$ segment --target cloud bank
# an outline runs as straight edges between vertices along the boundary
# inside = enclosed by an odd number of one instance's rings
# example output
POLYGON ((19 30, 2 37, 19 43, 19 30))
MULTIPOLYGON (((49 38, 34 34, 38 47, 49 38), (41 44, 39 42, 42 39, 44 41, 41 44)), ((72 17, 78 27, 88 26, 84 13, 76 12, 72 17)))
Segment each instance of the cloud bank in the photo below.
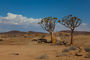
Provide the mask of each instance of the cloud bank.
MULTIPOLYGON (((28 18, 22 15, 15 14, 11 13, 7 13, 7 16, 6 17, 2 17, 1 15, 0 20, 0 32, 6 32, 11 30, 15 30, 26 31, 32 31, 45 32, 40 26, 41 25, 36 24, 40 21, 41 21, 41 18, 37 19, 32 18, 28 18)), ((80 27, 77 27, 79 28, 75 30, 86 31, 90 31, 90 27, 89 29, 88 26, 86 23, 82 23, 80 27)), ((56 25, 55 31, 66 30, 67 28, 62 25, 61 26, 58 22, 56 25)))

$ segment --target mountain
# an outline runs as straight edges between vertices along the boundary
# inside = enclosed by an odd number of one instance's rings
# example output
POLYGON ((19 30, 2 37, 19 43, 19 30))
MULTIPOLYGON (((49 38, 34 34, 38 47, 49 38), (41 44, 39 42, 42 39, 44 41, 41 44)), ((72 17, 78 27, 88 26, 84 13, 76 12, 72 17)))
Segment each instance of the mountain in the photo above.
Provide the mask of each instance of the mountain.
POLYGON ((46 34, 48 33, 38 32, 30 31, 26 32, 15 30, 10 31, 1 33, 0 34, 46 34))
MULTIPOLYGON (((1 33, 0 34, 33 34, 31 35, 36 34, 36 35, 39 34, 37 35, 42 34, 48 34, 46 33, 40 32, 30 31, 26 32, 14 30, 10 31, 1 33)), ((80 34, 84 35, 82 34, 86 35, 89 35, 90 33, 90 32, 84 31, 74 31, 75 36, 76 35, 80 34)), ((58 31, 53 34, 56 34, 67 33, 71 33, 71 31, 69 30, 64 30, 62 31, 58 31)))
POLYGON ((25 32, 14 30, 10 31, 1 33, 0 34, 25 34, 27 32, 25 32))
MULTIPOLYGON (((86 31, 74 31, 74 35, 82 34, 83 35, 90 35, 90 32, 86 31)), ((69 30, 62 30, 64 31, 59 31, 56 33, 61 33, 62 32, 67 33, 71 33, 71 31, 69 30)))

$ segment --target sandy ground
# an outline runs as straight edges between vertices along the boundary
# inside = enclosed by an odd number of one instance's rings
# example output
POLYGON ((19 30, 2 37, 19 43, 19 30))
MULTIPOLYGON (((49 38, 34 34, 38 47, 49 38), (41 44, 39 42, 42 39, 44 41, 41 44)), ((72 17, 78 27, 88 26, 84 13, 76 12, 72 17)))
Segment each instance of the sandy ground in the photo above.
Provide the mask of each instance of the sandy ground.
POLYGON ((90 60, 90 59, 85 58, 81 57, 70 56, 56 57, 57 54, 61 52, 59 51, 63 50, 61 49, 65 47, 57 46, 53 46, 42 44, 40 45, 0 45, 0 60, 90 60), (39 57, 42 55, 46 55, 49 57, 44 59, 39 59, 39 57))
MULTIPOLYGON (((13 38, 1 38, 4 39, 0 41, 0 60, 90 60, 90 58, 86 58, 82 56, 75 56, 68 54, 68 56, 65 56, 55 57, 59 54, 61 54, 61 51, 65 48, 69 48, 64 46, 58 45, 54 45, 45 43, 39 44, 41 43, 32 42, 31 40, 33 39, 27 38, 20 38, 22 37, 16 38, 17 37, 13 38)), ((75 36, 74 38, 74 42, 76 46, 80 46, 85 47, 90 46, 90 35, 78 35, 80 36, 75 36)), ((63 37, 64 40, 70 40, 70 37, 63 37)))
MULTIPOLYGON (((49 54, 50 55, 54 54, 52 55, 56 55, 56 52, 53 52, 58 50, 53 47, 48 47, 41 45, 43 46, 38 46, 40 45, 36 46, 22 45, 17 46, 19 45, 12 45, 14 46, 8 45, 2 45, 4 46, 0 45, 0 60, 37 60, 40 55, 48 54, 47 55, 49 54), (18 53, 20 55, 14 55, 18 53)), ((52 59, 53 60, 53 58, 56 58, 54 56, 50 56, 52 59)))

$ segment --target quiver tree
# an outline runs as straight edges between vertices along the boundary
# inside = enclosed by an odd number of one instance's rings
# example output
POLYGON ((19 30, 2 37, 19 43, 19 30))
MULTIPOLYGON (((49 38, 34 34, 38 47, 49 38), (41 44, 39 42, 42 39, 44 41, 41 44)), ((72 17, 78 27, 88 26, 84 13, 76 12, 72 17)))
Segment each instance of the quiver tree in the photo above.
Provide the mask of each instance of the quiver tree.
POLYGON ((55 28, 57 18, 51 17, 45 17, 47 18, 43 18, 39 23, 43 29, 43 30, 47 30, 45 31, 49 32, 50 36, 51 34, 51 39, 52 43, 56 43, 56 41, 53 35, 53 32, 55 28))
POLYGON ((70 44, 73 45, 73 35, 75 28, 79 26, 81 23, 81 19, 77 18, 79 17, 74 16, 74 17, 71 15, 67 16, 64 17, 64 19, 63 17, 61 21, 57 21, 59 22, 63 25, 71 30, 71 40, 70 44))

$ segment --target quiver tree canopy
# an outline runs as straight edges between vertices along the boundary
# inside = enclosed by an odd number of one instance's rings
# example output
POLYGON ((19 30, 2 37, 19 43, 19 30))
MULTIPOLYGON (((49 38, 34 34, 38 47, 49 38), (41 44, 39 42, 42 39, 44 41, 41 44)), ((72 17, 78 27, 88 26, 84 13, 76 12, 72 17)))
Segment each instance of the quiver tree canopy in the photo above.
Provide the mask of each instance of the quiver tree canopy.
POLYGON ((39 23, 43 29, 49 32, 53 32, 55 28, 57 18, 51 17, 45 17, 47 18, 43 18, 41 21, 40 23, 39 21, 39 23))
POLYGON ((80 19, 77 17, 76 16, 72 17, 72 15, 68 15, 70 16, 64 16, 66 17, 62 18, 61 24, 62 24, 67 27, 71 29, 73 29, 77 27, 81 24, 81 19, 80 19))

